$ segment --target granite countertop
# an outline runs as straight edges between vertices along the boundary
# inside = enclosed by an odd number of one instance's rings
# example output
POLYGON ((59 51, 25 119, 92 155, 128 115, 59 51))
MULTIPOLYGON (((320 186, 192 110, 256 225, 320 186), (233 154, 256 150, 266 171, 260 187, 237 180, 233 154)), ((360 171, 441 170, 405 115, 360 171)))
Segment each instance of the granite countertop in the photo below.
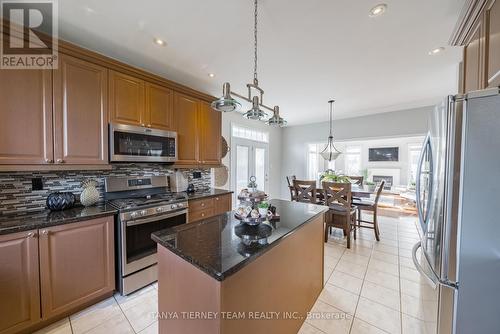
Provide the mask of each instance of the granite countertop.
POLYGON ((59 225, 113 215, 117 213, 117 210, 108 205, 102 203, 95 206, 85 207, 79 206, 62 211, 53 211, 47 210, 23 213, 15 214, 0 215, 0 235, 19 232, 28 230, 44 228, 59 225))
POLYGON ((269 202, 277 208, 277 212, 280 216, 280 220, 269 224, 262 224, 258 226, 267 238, 267 243, 261 245, 245 246, 236 234, 241 232, 242 227, 247 230, 248 226, 240 223, 231 211, 199 222, 182 225, 153 233, 152 239, 210 275, 220 281, 233 274, 263 254, 277 244, 283 238, 294 232, 301 226, 327 211, 327 207, 317 205, 279 200, 272 200, 269 202))
POLYGON ((233 193, 233 191, 215 188, 210 188, 206 190, 196 191, 193 193, 186 193, 187 195, 188 200, 192 200, 217 196, 227 194, 233 193))

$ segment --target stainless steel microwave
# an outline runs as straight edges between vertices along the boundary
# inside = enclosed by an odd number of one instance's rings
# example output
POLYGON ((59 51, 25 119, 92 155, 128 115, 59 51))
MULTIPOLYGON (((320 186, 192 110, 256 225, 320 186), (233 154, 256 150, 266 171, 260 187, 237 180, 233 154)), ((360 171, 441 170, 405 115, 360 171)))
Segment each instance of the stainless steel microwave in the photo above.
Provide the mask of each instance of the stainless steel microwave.
POLYGON ((111 123, 109 127, 109 149, 111 162, 173 162, 177 161, 178 152, 177 145, 177 134, 176 132, 115 123, 111 123))

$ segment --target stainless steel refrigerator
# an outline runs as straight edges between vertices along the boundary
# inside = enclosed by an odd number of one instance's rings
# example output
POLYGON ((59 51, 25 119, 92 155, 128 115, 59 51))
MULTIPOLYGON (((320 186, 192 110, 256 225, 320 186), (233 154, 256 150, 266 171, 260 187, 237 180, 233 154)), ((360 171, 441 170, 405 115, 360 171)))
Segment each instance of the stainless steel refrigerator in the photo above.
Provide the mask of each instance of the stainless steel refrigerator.
POLYGON ((496 88, 455 96, 449 96, 444 103, 436 107, 429 124, 429 132, 424 142, 419 164, 417 179, 417 194, 418 228, 421 240, 413 249, 413 262, 424 279, 435 293, 436 308, 431 310, 434 316, 428 319, 430 331, 441 334, 500 334, 500 89, 496 88))

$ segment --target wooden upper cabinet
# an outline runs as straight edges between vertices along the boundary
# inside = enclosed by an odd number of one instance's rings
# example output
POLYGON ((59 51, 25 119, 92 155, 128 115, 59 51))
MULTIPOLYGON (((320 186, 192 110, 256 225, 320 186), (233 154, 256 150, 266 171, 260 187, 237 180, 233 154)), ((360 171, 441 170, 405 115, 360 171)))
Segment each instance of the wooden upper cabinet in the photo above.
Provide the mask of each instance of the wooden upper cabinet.
POLYGON ((0 164, 49 164, 53 162, 53 123, 52 100, 52 72, 48 70, 0 70, 0 164))
POLYGON ((115 288, 114 247, 114 221, 112 216, 87 221, 52 227, 40 230, 39 235, 41 291, 42 318, 47 319, 75 309, 85 303, 112 292, 115 288))
POLYGON ((80 164, 108 164, 108 131, 107 100, 107 69, 102 67, 61 53, 59 67, 54 73, 54 98, 55 104, 54 108, 55 126, 55 163, 80 164))
POLYGON ((146 83, 146 103, 145 124, 149 127, 167 130, 174 130, 175 128, 173 123, 174 119, 173 114, 173 91, 165 87, 150 83, 146 83))
POLYGON ((4 334, 17 333, 31 326, 40 320, 39 277, 38 252, 38 243, 36 231, 28 231, 19 233, 4 235, 0 235, 0 294, 1 298, 0 307, 0 334, 4 334))
POLYGON ((487 81, 488 87, 500 86, 500 0, 491 0, 488 5, 486 10, 487 30, 486 28, 487 62, 487 81))
POLYGON ((145 100, 145 82, 138 78, 115 71, 109 71, 109 105, 110 119, 115 122, 134 125, 145 126, 144 114, 145 100))
POLYGON ((220 164, 221 160, 221 113, 212 109, 209 103, 200 100, 199 109, 199 120, 200 146, 200 155, 199 159, 202 164, 220 164))
POLYGON ((174 115, 176 123, 176 128, 178 139, 178 164, 199 164, 199 147, 198 142, 199 138, 198 125, 198 100, 187 95, 175 92, 174 95, 174 115))
POLYGON ((473 32, 470 37, 468 44, 464 47, 464 88, 465 92, 468 92, 481 89, 482 87, 481 80, 482 82, 481 67, 482 69, 481 56, 481 44, 482 20, 476 26, 473 32))

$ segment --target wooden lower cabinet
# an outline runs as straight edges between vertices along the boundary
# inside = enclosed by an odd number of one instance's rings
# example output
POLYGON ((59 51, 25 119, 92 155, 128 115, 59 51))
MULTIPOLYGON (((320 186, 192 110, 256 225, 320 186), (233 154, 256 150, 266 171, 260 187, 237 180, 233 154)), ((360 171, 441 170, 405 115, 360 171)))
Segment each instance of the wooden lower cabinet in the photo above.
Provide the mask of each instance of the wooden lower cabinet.
POLYGON ((215 216, 219 215, 232 210, 232 193, 227 193, 229 194, 225 194, 212 197, 192 200, 189 201, 189 221, 190 223, 194 222, 215 216))
POLYGON ((105 217, 97 219, 42 229, 39 234, 41 294, 42 318, 47 319, 65 313, 114 290, 115 286, 114 273, 114 217, 105 217))
POLYGON ((218 196, 214 197, 214 200, 215 210, 218 214, 233 210, 232 209, 232 194, 228 194, 226 195, 218 196))
POLYGON ((16 333, 30 327, 40 321, 40 303, 39 280, 38 248, 37 231, 30 231, 0 236, 0 334, 7 334, 16 333))

